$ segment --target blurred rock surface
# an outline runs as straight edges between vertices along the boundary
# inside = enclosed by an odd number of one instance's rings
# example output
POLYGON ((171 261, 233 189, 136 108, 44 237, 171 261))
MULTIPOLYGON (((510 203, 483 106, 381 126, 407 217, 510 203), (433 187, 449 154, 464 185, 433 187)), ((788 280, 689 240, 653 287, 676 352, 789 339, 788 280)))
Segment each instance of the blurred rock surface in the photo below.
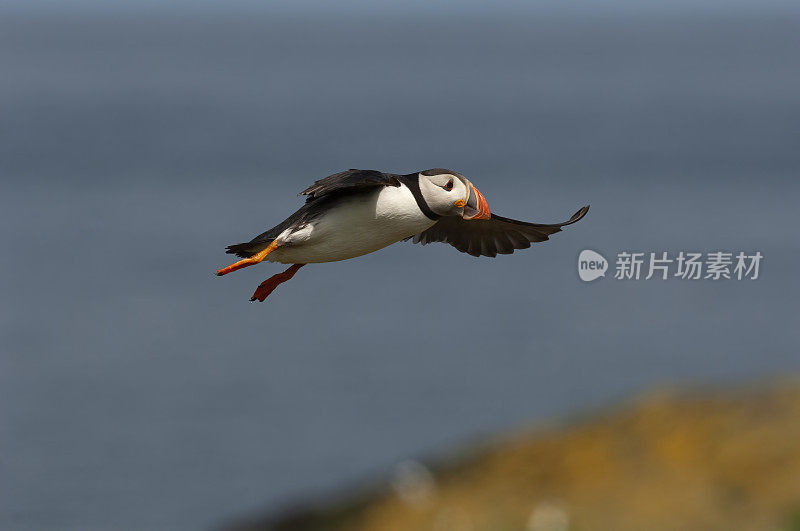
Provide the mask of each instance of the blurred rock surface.
POLYGON ((800 382, 796 381, 765 388, 723 392, 662 392, 644 397, 625 408, 591 415, 562 428, 529 431, 498 440, 466 456, 427 466, 415 461, 400 464, 392 481, 351 497, 297 509, 276 518, 254 519, 227 527, 235 530, 257 529, 407 531, 412 530, 519 530, 542 531, 591 530, 800 530, 800 382), (424 482, 424 504, 418 495, 424 482))

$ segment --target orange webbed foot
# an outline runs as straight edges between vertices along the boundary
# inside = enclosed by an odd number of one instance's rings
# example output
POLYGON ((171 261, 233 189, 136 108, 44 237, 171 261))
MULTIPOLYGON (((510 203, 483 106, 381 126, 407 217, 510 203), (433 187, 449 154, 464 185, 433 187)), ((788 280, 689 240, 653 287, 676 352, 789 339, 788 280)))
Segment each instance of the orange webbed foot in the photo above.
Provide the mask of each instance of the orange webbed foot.
POLYGON ((253 265, 257 264, 266 259, 267 255, 276 249, 277 249, 278 245, 276 241, 272 241, 265 249, 255 254, 251 257, 240 260, 224 268, 217 270, 217 276, 222 276, 234 271, 253 265))
POLYGON ((274 275, 260 284, 249 301, 256 301, 263 302, 272 292, 279 285, 291 279, 295 274, 304 264, 294 264, 283 272, 274 275))

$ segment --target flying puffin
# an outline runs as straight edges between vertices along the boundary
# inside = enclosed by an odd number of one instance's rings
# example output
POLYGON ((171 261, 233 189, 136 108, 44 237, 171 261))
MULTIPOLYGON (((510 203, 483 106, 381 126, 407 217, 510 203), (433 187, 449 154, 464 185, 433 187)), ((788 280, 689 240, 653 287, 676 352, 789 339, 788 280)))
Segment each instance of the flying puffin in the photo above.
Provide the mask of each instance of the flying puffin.
POLYGON ((289 280, 304 264, 337 261, 365 255, 402 240, 413 239, 414 243, 444 242, 469 255, 494 257, 498 254, 510 254, 517 249, 529 248, 532 242, 542 242, 565 226, 575 223, 585 216, 590 206, 581 207, 567 222, 552 224, 538 224, 519 221, 492 214, 485 198, 471 182, 458 172, 445 169, 432 169, 405 175, 394 174, 371 170, 350 169, 319 180, 298 194, 308 196, 304 205, 281 223, 247 242, 227 246, 227 252, 243 259, 217 271, 218 277, 265 260, 293 265, 261 283, 250 300, 263 301, 280 284, 289 280))

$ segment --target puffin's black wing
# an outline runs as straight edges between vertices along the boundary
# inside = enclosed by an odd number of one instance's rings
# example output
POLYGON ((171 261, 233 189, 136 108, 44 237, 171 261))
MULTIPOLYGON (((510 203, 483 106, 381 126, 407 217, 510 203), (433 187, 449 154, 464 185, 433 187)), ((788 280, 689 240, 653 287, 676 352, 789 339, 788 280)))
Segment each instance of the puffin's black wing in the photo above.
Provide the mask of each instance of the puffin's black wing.
POLYGON ((562 227, 576 222, 583 218, 590 208, 585 205, 566 222, 555 224, 538 224, 519 221, 492 214, 490 219, 482 220, 465 220, 460 217, 442 217, 433 227, 413 237, 413 242, 425 244, 436 242, 448 243, 460 251, 475 256, 485 256, 494 257, 498 254, 511 254, 517 249, 529 248, 531 243, 548 240, 550 235, 560 231, 562 227))
POLYGON ((317 181, 297 195, 308 195, 310 201, 324 195, 339 191, 348 190, 354 190, 378 186, 400 186, 400 182, 395 175, 385 173, 373 170, 365 170, 352 169, 334 174, 317 181))

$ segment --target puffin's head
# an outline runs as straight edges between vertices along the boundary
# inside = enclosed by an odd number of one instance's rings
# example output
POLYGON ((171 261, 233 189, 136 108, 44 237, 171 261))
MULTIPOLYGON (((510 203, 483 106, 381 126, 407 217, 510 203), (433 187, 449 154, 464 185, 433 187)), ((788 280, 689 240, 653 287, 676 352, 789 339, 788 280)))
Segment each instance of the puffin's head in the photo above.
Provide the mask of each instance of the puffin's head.
POLYGON ((431 211, 441 216, 460 216, 466 220, 489 219, 491 215, 487 201, 474 185, 458 172, 438 168, 426 170, 419 173, 419 182, 421 194, 431 211))

